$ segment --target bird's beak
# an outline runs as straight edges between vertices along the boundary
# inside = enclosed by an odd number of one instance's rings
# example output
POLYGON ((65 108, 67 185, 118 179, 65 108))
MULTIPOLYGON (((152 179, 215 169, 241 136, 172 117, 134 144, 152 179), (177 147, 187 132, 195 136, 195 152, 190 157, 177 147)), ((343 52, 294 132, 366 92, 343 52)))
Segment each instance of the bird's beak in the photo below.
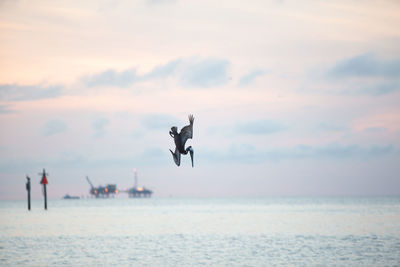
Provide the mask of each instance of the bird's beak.
POLYGON ((194 153, 193 149, 190 149, 190 155, 191 159, 192 167, 194 167, 194 162, 193 164, 194 157, 194 153))

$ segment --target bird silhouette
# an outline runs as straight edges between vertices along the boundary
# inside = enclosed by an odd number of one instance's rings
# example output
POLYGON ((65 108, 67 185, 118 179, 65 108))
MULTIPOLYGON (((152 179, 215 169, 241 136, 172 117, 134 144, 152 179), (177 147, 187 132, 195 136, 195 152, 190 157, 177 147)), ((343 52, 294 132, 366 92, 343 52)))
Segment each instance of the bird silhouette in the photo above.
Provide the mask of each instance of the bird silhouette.
POLYGON ((180 133, 177 132, 177 127, 175 126, 171 127, 171 131, 169 133, 170 135, 174 140, 176 148, 174 153, 170 148, 170 151, 177 166, 180 166, 181 156, 181 154, 186 155, 189 151, 191 159, 192 167, 194 167, 193 161, 194 155, 194 151, 192 147, 190 146, 185 149, 185 144, 188 139, 192 139, 193 135, 193 127, 194 119, 193 115, 189 115, 188 118, 190 123, 191 124, 186 126, 181 129, 180 133))

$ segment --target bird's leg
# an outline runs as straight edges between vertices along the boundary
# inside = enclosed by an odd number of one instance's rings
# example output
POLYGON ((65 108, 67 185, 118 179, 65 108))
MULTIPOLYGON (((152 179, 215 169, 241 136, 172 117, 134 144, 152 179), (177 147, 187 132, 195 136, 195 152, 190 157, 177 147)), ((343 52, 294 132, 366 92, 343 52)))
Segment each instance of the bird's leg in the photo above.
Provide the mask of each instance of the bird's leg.
POLYGON ((194 166, 194 162, 193 164, 194 156, 194 151, 192 147, 191 146, 187 147, 185 152, 187 153, 188 151, 190 154, 192 166, 193 168, 194 166))
POLYGON ((173 157, 174 161, 178 167, 179 165, 180 167, 180 157, 181 159, 180 153, 176 147, 175 152, 175 154, 171 149, 170 151, 173 157))

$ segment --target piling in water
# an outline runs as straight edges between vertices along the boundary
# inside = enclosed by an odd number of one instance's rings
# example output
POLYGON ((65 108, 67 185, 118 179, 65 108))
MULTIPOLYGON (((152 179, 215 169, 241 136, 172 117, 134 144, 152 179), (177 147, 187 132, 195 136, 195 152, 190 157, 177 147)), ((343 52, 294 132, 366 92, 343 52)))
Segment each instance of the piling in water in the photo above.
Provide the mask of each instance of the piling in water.
POLYGON ((39 173, 39 175, 42 175, 42 180, 41 178, 40 184, 44 185, 43 186, 44 202, 44 209, 47 210, 47 193, 46 186, 48 183, 46 175, 48 175, 45 171, 45 170, 44 168, 42 173, 39 173))
POLYGON ((31 193, 30 195, 31 187, 30 179, 27 175, 26 177, 27 179, 26 188, 27 192, 28 204, 28 210, 32 209, 31 208, 31 193))

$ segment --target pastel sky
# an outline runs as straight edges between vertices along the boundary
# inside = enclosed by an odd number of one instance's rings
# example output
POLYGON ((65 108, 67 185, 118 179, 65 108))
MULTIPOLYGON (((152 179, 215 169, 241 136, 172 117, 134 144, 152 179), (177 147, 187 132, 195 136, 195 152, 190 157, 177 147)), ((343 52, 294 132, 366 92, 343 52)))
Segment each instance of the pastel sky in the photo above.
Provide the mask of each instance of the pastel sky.
POLYGON ((121 188, 133 186, 133 168, 138 170, 139 184, 154 190, 156 197, 177 196, 301 196, 400 195, 400 2, 393 0, 336 0, 206 1, 154 0, 122 1, 95 0, 91 1, 1 0, 0 5, 0 199, 25 199, 25 175, 31 175, 33 198, 41 198, 40 178, 38 174, 44 167, 50 173, 48 190, 50 198, 58 198, 67 193, 74 195, 88 195, 89 186, 84 178, 87 174, 95 185, 115 183, 121 188), (195 114, 194 138, 188 142, 195 150, 195 167, 191 169, 189 156, 184 156, 180 167, 176 167, 168 150, 175 147, 168 133, 171 126, 184 127, 189 114, 195 114))

